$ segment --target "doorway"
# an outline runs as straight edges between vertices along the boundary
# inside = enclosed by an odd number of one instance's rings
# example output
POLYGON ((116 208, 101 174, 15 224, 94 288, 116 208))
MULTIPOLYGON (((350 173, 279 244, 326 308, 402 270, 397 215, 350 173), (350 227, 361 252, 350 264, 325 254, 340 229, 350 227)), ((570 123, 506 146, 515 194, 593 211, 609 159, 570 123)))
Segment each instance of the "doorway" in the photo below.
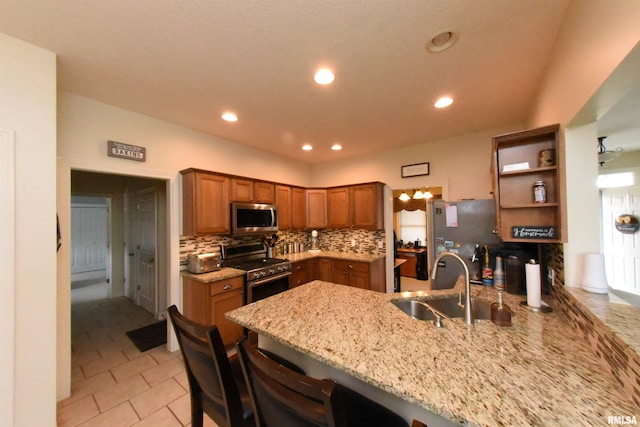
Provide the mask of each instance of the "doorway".
POLYGON ((428 275, 427 254, 430 249, 427 237, 427 205, 429 200, 442 199, 442 187, 438 186, 418 187, 396 189, 392 190, 393 208, 394 253, 396 273, 396 283, 402 291, 424 291, 429 290, 428 275))
POLYGON ((167 288, 158 287, 158 283, 166 283, 168 255, 165 253, 168 247, 166 203, 166 180, 153 179, 71 170, 72 230, 72 244, 72 267, 71 276, 85 274, 80 278, 95 281, 105 277, 107 285, 94 292, 91 300, 115 298, 125 296, 157 318, 163 317, 163 311, 158 308, 167 306, 167 288), (75 270, 83 268, 80 264, 86 264, 87 273, 79 273, 75 270), (83 263, 77 261, 75 257, 87 261, 83 263), (81 207, 79 202, 85 202, 81 207))
POLYGON ((103 197, 72 197, 71 212, 71 300, 72 304, 82 302, 108 298, 111 293, 110 281, 111 271, 111 255, 109 238, 110 234, 110 223, 109 219, 110 199, 103 197))
POLYGON ((640 242, 637 235, 640 225, 640 185, 633 185, 614 188, 602 188, 601 193, 602 219, 602 235, 603 251, 605 259, 605 267, 608 285, 612 288, 634 293, 640 293, 639 285, 640 263, 640 242))

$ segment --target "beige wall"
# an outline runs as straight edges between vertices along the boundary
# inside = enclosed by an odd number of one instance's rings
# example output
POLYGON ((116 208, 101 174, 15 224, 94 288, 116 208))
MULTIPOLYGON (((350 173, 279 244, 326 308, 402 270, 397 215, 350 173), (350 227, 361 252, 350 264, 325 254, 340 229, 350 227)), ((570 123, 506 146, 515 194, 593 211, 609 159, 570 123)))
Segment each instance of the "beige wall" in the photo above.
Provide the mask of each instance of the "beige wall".
POLYGON ((68 159, 77 159, 82 162, 104 164, 105 167, 123 167, 141 173, 148 171, 160 171, 177 175, 179 171, 190 167, 286 183, 305 185, 310 182, 310 173, 307 167, 297 162, 269 153, 139 114, 68 93, 60 93, 58 98, 59 122, 58 145, 58 157, 68 159), (107 156, 107 143, 108 139, 147 148, 147 161, 143 163, 114 158, 107 156))
MULTIPOLYGON (((3 386, 0 393, 0 426, 56 426, 56 244, 55 240, 56 220, 56 178, 55 157, 56 135, 56 56, 50 52, 0 34, 0 128, 13 130, 15 137, 15 283, 2 283, 2 287, 13 287, 15 300, 3 301, 3 311, 14 312, 14 327, 10 335, 1 334, 2 347, 13 352, 13 362, 4 358, 0 363, 13 371, 13 390, 8 390, 3 386)), ((10 376, 3 375, 1 382, 9 381, 10 376)))
MULTIPOLYGON (((534 104, 528 125, 532 127, 558 122, 565 128, 597 92, 606 80, 640 40, 640 2, 633 0, 592 0, 588 1, 573 1, 567 11, 567 15, 558 36, 545 77, 541 83, 537 99, 534 104)), ((565 284, 569 286, 579 286, 582 255, 586 252, 600 252, 600 220, 599 197, 596 182, 598 172, 596 147, 597 127, 583 122, 576 126, 567 128, 564 138, 567 162, 566 175, 568 243, 564 245, 565 275, 565 284)), ((594 112, 593 120, 597 119, 598 112, 594 112)))
POLYGON ((514 125, 480 131, 446 139, 429 141, 426 135, 424 143, 382 152, 374 153, 354 159, 313 166, 313 186, 329 186, 371 181, 380 181, 386 183, 393 189, 409 188, 429 186, 442 186, 444 200, 455 200, 465 198, 491 198, 492 185, 491 166, 491 152, 492 136, 511 131, 523 129, 521 124, 514 125), (401 178, 401 165, 430 162, 430 172, 428 176, 401 178))

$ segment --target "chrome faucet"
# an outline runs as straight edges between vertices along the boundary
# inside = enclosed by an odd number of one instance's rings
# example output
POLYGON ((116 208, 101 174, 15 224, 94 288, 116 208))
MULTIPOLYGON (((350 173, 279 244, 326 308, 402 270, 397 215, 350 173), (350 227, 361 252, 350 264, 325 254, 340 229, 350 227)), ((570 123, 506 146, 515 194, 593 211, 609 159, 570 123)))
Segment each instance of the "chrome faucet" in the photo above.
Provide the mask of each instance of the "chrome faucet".
POLYGON ((437 276, 438 266, 439 261, 443 258, 448 256, 458 260, 463 267, 465 274, 465 289, 464 312, 464 317, 465 323, 470 325, 474 324, 474 318, 471 303, 471 287, 470 282, 469 271, 467 266, 464 260, 458 255, 454 253, 450 252, 443 252, 439 254, 434 263, 431 279, 435 280, 437 276))

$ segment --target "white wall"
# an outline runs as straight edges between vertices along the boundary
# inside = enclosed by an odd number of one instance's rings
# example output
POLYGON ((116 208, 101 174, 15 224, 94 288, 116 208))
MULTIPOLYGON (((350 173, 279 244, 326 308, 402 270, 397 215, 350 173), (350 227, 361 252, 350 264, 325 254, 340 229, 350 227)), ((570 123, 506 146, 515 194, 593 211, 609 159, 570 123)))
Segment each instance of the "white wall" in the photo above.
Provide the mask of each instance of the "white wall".
POLYGON ((15 291, 15 301, 2 301, 16 311, 14 337, 2 335, 2 345, 14 349, 14 386, 12 396, 3 389, 1 397, 3 411, 0 415, 0 425, 29 426, 56 426, 55 394, 56 390, 56 244, 55 240, 56 220, 55 195, 56 191, 55 166, 56 132, 56 58, 52 53, 0 33, 0 101, 0 128, 13 130, 15 135, 15 283, 3 283, 2 286, 13 286, 15 291), (11 408, 9 413, 4 412, 5 408, 11 408))
MULTIPOLYGON (((552 123, 559 123, 565 128, 595 94, 608 77, 640 40, 640 2, 625 0, 594 0, 590 1, 573 1, 567 11, 565 21, 558 35, 545 77, 542 82, 528 122, 530 127, 540 126, 552 123)), ((573 129, 568 129, 564 137, 567 163, 567 221, 569 241, 564 245, 565 284, 569 286, 579 286, 582 253, 590 251, 600 252, 600 208, 594 204, 598 197, 598 190, 595 184, 598 172, 596 151, 597 133, 595 128, 584 122, 573 129)))

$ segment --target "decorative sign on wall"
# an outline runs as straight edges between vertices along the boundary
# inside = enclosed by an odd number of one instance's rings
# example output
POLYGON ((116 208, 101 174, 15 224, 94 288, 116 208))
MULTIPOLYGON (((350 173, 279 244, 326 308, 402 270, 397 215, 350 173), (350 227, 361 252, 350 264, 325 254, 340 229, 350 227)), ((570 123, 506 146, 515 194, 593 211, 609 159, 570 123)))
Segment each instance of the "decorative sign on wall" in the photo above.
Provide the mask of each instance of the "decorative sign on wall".
POLYGON ((525 239, 554 239, 556 236, 556 227, 552 226, 513 226, 512 229, 512 238, 525 239))
POLYGON ((429 163, 412 164, 410 165, 405 165, 401 167, 401 177, 404 178, 416 176, 429 175, 429 163))
POLYGON ((618 216, 615 220, 615 226, 617 230, 624 234, 633 234, 640 229, 640 222, 637 217, 631 214, 625 214, 618 216))
POLYGON ((146 148, 144 147, 127 144, 109 140, 108 143, 108 156, 115 157, 142 162, 146 161, 146 148))

